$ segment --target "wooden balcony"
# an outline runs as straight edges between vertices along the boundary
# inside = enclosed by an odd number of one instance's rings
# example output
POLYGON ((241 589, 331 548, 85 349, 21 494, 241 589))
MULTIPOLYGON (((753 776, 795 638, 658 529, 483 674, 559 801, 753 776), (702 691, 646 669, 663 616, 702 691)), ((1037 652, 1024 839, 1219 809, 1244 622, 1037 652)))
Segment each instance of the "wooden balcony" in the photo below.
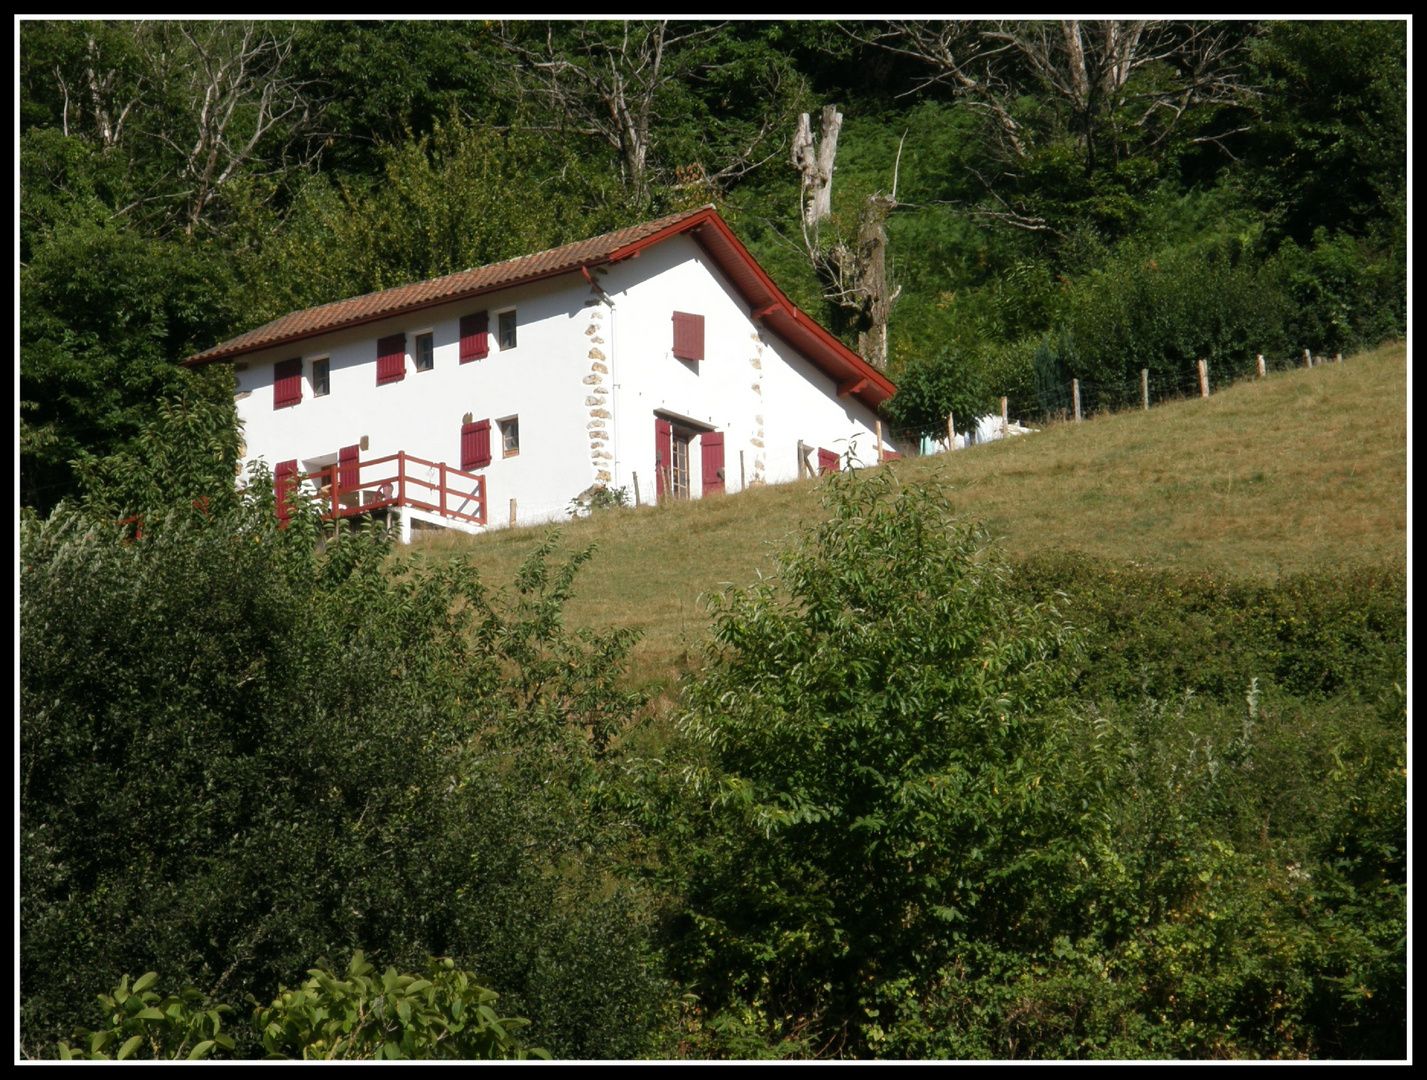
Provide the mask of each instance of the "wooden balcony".
POLYGON ((465 526, 486 526, 487 518, 486 477, 411 456, 403 452, 369 460, 334 464, 316 472, 294 475, 295 482, 305 484, 323 508, 322 518, 329 521, 376 512, 387 508, 417 510, 465 526))

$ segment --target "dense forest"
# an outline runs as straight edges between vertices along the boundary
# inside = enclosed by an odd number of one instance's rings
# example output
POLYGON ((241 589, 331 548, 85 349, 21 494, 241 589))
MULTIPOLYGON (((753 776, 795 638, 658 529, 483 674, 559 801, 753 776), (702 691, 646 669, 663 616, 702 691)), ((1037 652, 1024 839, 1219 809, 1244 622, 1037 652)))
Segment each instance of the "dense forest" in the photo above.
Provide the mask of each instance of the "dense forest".
POLYGON ((1055 410, 1070 376, 1110 399, 1145 367, 1165 386, 1181 385, 1198 358, 1228 376, 1260 353, 1280 362, 1305 348, 1329 353, 1405 331, 1406 31, 1403 22, 1317 23, 854 24, 138 23, 25 22, 20 26, 21 504, 45 511, 75 489, 75 461, 112 452, 133 438, 157 399, 187 390, 225 398, 220 372, 190 379, 176 360, 289 311, 523 254, 712 201, 792 298, 893 374, 903 391, 888 417, 899 429, 934 428, 951 408, 972 416, 1004 393, 1028 413, 1055 410))
POLYGON ((591 554, 536 547, 509 592, 482 581, 466 561, 397 556, 379 530, 327 535, 309 507, 278 528, 269 478, 235 491, 240 446, 227 371, 178 367, 184 357, 286 312, 540 250, 687 207, 713 203, 786 292, 899 383, 885 416, 899 430, 932 432, 1007 395, 1025 415, 1057 412, 1074 377, 1097 406, 1114 406, 1146 369, 1174 388, 1205 358, 1222 376, 1406 335, 1406 24, 1401 22, 307 23, 26 21, 19 25, 21 590, 20 1053, 48 1057, 82 1031, 92 1052, 512 1056, 532 1046, 559 1057, 1396 1057, 1406 1054, 1405 583, 1391 568, 1312 573, 1261 585, 1051 557, 1012 567, 933 490, 899 488, 886 474, 841 474, 826 484, 826 519, 784 551, 776 578, 713 598, 709 649, 669 713, 622 677, 632 635, 566 628, 561 612, 591 554))

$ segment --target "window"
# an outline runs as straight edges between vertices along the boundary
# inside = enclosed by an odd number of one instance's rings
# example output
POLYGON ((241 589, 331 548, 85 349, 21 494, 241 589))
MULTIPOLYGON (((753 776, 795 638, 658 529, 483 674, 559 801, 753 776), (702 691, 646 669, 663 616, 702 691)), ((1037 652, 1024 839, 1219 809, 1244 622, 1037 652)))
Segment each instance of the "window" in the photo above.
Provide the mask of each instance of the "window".
POLYGON ((327 357, 312 361, 312 383, 314 397, 328 395, 330 391, 330 361, 327 357))
POLYGON ((377 386, 404 379, 405 369, 405 333, 380 338, 377 343, 377 386))
POLYGON ((510 417, 498 421, 502 441, 503 457, 511 457, 519 454, 519 422, 518 417, 510 417))
POLYGON ((516 325, 516 311, 512 310, 498 314, 498 340, 500 349, 504 350, 514 348, 517 342, 516 325))
POLYGON ((488 313, 484 311, 471 315, 462 317, 460 321, 460 357, 458 361, 462 364, 485 357, 489 354, 488 327, 488 313))
POLYGON ((673 355, 678 359, 696 361, 704 360, 704 316, 674 311, 672 318, 673 324, 673 355))
POLYGON ((432 370, 434 366, 434 353, 433 334, 429 332, 415 335, 414 362, 415 369, 419 372, 432 370))
POLYGON ((279 362, 274 365, 274 409, 279 409, 300 403, 302 399, 302 361, 300 357, 279 362))

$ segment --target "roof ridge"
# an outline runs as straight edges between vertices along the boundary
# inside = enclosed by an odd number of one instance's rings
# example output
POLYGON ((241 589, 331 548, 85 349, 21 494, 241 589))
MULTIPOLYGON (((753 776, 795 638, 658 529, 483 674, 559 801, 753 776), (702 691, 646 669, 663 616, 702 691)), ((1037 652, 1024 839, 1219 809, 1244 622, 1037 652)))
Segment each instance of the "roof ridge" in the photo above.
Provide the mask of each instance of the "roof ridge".
MULTIPOLYGON (((397 303, 388 308, 374 299, 406 290, 421 290, 422 298, 412 298, 411 306, 423 305, 432 299, 430 287, 449 280, 480 274, 488 274, 510 264, 528 262, 533 266, 568 249, 591 248, 590 258, 572 258, 571 267, 584 262, 598 262, 610 254, 601 250, 603 245, 617 247, 622 235, 658 232, 710 210, 717 212, 717 208, 710 204, 666 215, 531 253, 437 276, 391 286, 288 312, 187 358, 183 364, 202 362, 264 346, 260 343, 264 332, 284 323, 303 321, 308 332, 324 329, 320 320, 312 318, 318 313, 347 305, 362 307, 365 300, 367 309, 362 318, 398 313, 405 305, 397 303)), ((337 329, 346 321, 339 318, 325 329, 337 329)), ((501 285, 513 285, 519 282, 518 277, 506 282, 495 282, 501 285)), ((278 344, 284 335, 279 335, 271 344, 278 344)), ((558 267, 562 264, 558 259, 553 266, 558 267)))

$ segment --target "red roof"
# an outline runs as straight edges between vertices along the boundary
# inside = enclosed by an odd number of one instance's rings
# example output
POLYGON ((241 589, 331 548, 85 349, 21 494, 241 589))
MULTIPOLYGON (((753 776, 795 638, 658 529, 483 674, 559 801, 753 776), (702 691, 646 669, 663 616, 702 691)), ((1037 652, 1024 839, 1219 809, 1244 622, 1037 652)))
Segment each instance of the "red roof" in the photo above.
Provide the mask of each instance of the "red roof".
POLYGON ((756 317, 840 384, 844 391, 874 408, 895 393, 894 384, 796 306, 775 285, 712 207, 705 206, 539 253, 292 313, 182 361, 187 367, 228 360, 260 350, 557 275, 581 271, 633 257, 646 248, 676 235, 689 234, 696 240, 743 297, 756 317))

